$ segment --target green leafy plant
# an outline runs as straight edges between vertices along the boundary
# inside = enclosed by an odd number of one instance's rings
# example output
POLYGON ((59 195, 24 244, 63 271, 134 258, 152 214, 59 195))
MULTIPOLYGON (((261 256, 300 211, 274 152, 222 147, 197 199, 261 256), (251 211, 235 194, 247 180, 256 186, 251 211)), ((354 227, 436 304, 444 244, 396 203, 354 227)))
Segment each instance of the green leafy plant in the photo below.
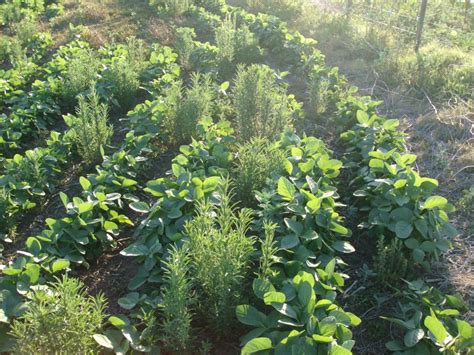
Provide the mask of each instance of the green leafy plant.
POLYGON ((181 16, 185 14, 190 8, 194 1, 190 0, 151 0, 150 3, 152 5, 157 5, 164 8, 167 12, 174 16, 181 16))
POLYGON ((211 325, 219 332, 229 332, 234 318, 233 310, 242 297, 242 283, 247 275, 251 254, 254 250, 255 238, 247 236, 252 218, 252 211, 243 209, 237 214, 231 203, 232 196, 229 187, 229 181, 225 181, 218 187, 219 199, 219 206, 212 206, 207 202, 200 203, 197 207, 197 214, 194 219, 186 224, 185 229, 189 239, 188 243, 193 275, 196 285, 199 285, 198 294, 201 312, 209 320, 211 325))
POLYGON ((194 51, 196 47, 194 40, 196 36, 194 29, 190 28, 178 28, 176 31, 176 38, 175 47, 179 57, 179 62, 182 68, 187 71, 190 71, 192 68, 191 56, 194 51))
POLYGON ((308 91, 308 99, 309 109, 308 111, 312 117, 318 118, 325 113, 328 108, 329 104, 330 88, 330 83, 328 79, 322 78, 320 73, 313 72, 309 78, 308 91))
POLYGON ((112 93, 112 101, 123 110, 127 110, 135 104, 136 95, 140 85, 140 76, 146 66, 144 42, 132 37, 127 39, 127 44, 117 48, 109 68, 103 73, 107 89, 112 93))
POLYGON ((404 329, 403 340, 399 339, 392 340, 386 343, 388 349, 395 352, 432 353, 461 354, 468 353, 474 345, 474 338, 473 327, 468 323, 458 318, 461 310, 465 309, 465 305, 459 297, 451 295, 445 295, 438 290, 425 284, 422 280, 406 282, 407 287, 401 291, 402 300, 399 304, 399 314, 402 318, 381 317, 404 329))
POLYGON ((283 169, 283 164, 286 158, 283 150, 280 149, 277 144, 272 143, 265 138, 254 138, 248 142, 240 145, 237 149, 237 156, 232 173, 235 181, 236 198, 244 207, 255 207, 257 203, 254 193, 263 189, 268 178, 274 174, 279 175, 283 169))
POLYGON ((273 224, 266 221, 264 221, 265 238, 260 241, 260 248, 261 252, 260 263, 259 267, 258 278, 262 280, 269 280, 276 276, 276 274, 272 267, 277 261, 277 253, 279 252, 279 248, 276 246, 275 235, 275 231, 278 226, 277 224, 273 224))
MULTIPOLYGON (((236 314, 240 322, 256 328, 241 338, 242 354, 251 354, 263 351, 273 351, 277 353, 287 353, 295 350, 307 354, 324 354, 345 353, 349 354, 355 343, 352 339, 352 332, 347 328, 360 324, 360 319, 350 312, 346 312, 319 293, 315 277, 309 273, 301 271, 291 279, 284 282, 282 286, 275 286, 267 280, 255 279, 253 285, 254 292, 257 297, 264 305, 265 313, 250 305, 239 305, 236 309, 236 314)), ((331 262, 326 268, 326 273, 332 276, 335 263, 331 262)))
POLYGON ((185 90, 183 88, 182 82, 177 82, 170 87, 166 92, 165 104, 167 105, 167 116, 164 125, 166 130, 174 142, 185 143, 189 141, 191 137, 196 136, 196 127, 199 119, 205 116, 210 116, 212 112, 213 102, 215 94, 211 79, 209 75, 193 74, 190 87, 185 90))
POLYGON ((393 285, 400 281, 401 278, 405 277, 408 269, 408 262, 402 251, 401 241, 394 239, 386 246, 385 237, 382 235, 377 243, 377 251, 373 261, 373 266, 379 280, 393 285))
POLYGON ((77 104, 79 95, 84 94, 88 91, 98 78, 100 60, 99 61, 95 53, 91 50, 85 50, 77 53, 81 55, 74 55, 68 64, 63 76, 63 79, 59 94, 62 100, 62 104, 68 110, 72 109, 77 104))
POLYGON ((183 351, 187 349, 190 344, 191 336, 191 327, 192 315, 191 311, 192 297, 192 285, 190 279, 190 259, 185 250, 171 247, 168 259, 165 263, 162 291, 162 302, 160 306, 163 316, 163 320, 160 331, 162 334, 162 340, 166 347, 174 351, 183 351))
POLYGON ((219 72, 225 79, 231 76, 235 70, 235 63, 248 63, 257 62, 260 56, 260 52, 256 38, 246 25, 237 26, 237 19, 235 16, 227 15, 222 21, 220 25, 215 31, 215 40, 218 50, 217 55, 217 59, 219 63, 219 72))
POLYGON ((285 89, 276 83, 276 79, 274 71, 268 67, 263 65, 252 65, 247 68, 240 66, 237 71, 233 92, 234 102, 236 113, 238 133, 239 137, 242 142, 246 142, 255 137, 265 137, 272 140, 277 132, 282 132, 284 128, 291 123, 292 109, 285 89))
POLYGON ((19 319, 14 321, 12 327, 12 333, 16 339, 16 350, 21 353, 48 353, 52 352, 63 353, 87 353, 97 351, 96 345, 93 336, 101 327, 105 317, 104 312, 106 304, 105 299, 102 295, 91 297, 87 296, 84 286, 80 281, 64 276, 55 283, 51 284, 50 288, 42 289, 33 292, 31 301, 27 311, 19 319))
POLYGON ((88 165, 97 162, 101 156, 101 150, 109 141, 113 133, 113 128, 108 123, 108 106, 100 102, 99 96, 93 87, 90 94, 87 97, 83 96, 79 96, 79 103, 75 116, 69 115, 64 117, 66 123, 70 128, 70 136, 76 147, 79 154, 88 165))

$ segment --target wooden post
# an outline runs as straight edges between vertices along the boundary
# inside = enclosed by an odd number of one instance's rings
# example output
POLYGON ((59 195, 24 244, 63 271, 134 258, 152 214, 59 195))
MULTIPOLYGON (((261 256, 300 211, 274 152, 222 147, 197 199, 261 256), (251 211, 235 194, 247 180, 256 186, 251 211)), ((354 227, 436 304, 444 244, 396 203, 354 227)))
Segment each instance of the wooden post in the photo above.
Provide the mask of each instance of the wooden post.
POLYGON ((415 52, 418 52, 421 44, 422 34, 423 27, 425 18, 428 0, 421 0, 421 4, 419 14, 417 20, 416 42, 415 47, 415 52))

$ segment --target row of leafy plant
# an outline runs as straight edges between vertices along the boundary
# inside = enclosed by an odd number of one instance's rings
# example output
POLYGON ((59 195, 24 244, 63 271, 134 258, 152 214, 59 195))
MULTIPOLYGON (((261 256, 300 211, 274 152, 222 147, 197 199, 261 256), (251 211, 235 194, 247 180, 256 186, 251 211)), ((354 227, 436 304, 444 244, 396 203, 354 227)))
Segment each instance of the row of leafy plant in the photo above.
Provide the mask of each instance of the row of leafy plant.
MULTIPOLYGON (((435 179, 420 176, 415 167, 416 155, 406 153, 404 135, 398 130, 399 120, 378 117, 374 108, 379 104, 367 98, 349 97, 339 103, 338 127, 350 127, 341 134, 340 142, 345 146, 344 160, 349 180, 345 193, 353 195, 347 199, 352 207, 356 209, 360 233, 373 243, 377 243, 378 254, 374 258, 380 281, 395 285, 400 279, 419 274, 416 268, 429 270, 433 261, 438 261, 443 253, 452 248, 452 238, 457 235, 456 229, 449 222, 448 214, 455 209, 444 197, 432 194, 439 184, 435 179)), ((432 353, 437 351, 456 354, 465 352, 473 346, 472 326, 460 319, 461 312, 467 308, 458 296, 446 295, 424 283, 420 278, 405 282, 397 293, 401 299, 399 316, 403 318, 386 318, 405 330, 404 338, 387 342, 388 349, 395 352, 432 353)))
MULTIPOLYGON (((18 251, 19 256, 6 265, 2 265, 1 298, 2 345, 8 350, 14 343, 8 335, 8 325, 12 320, 25 313, 29 304, 28 299, 42 297, 36 292, 42 292, 46 282, 51 281, 53 274, 67 270, 75 270, 80 266, 89 268, 89 263, 97 258, 103 250, 117 247, 117 236, 122 228, 133 224, 132 220, 126 216, 129 202, 139 200, 134 194, 138 187, 137 177, 151 152, 150 145, 154 137, 152 133, 136 134, 132 130, 125 135, 123 145, 113 153, 99 141, 87 141, 88 146, 83 146, 103 160, 102 164, 96 167, 97 172, 78 179, 83 192, 71 199, 63 192, 58 193, 64 208, 64 218, 47 218, 45 222, 47 227, 40 235, 26 239, 26 251, 18 251)), ((168 48, 155 47, 155 81, 153 85, 155 93, 163 88, 179 74, 179 69, 174 63, 177 56, 168 48)), ((107 106, 99 102, 99 97, 93 90, 88 96, 79 98, 80 104, 77 116, 99 122, 107 106)), ((63 350, 59 344, 54 344, 55 340, 45 333, 39 335, 37 345, 47 341, 43 348, 63 350)), ((95 126, 89 124, 84 126, 84 132, 94 137, 108 137, 95 126)), ((79 284, 69 283, 65 281, 68 286, 80 288, 79 284)), ((89 351, 94 342, 90 343, 83 351, 89 351)), ((23 337, 28 337, 29 328, 22 333, 23 337)))
MULTIPOLYGON (((380 249, 395 248, 391 253, 399 258, 400 264, 396 264, 396 273, 390 270, 385 273, 390 277, 398 279, 405 276, 408 270, 399 265, 418 265, 428 268, 431 260, 438 260, 441 254, 451 247, 450 239, 458 233, 448 221, 447 213, 452 212, 453 208, 444 197, 432 195, 433 190, 437 187, 437 182, 432 179, 420 177, 412 165, 417 157, 405 153, 403 137, 398 130, 398 121, 383 119, 374 115, 377 104, 366 98, 358 99, 353 95, 355 91, 349 89, 349 96, 340 91, 344 84, 334 71, 324 73, 320 66, 310 59, 300 50, 295 57, 286 52, 284 58, 301 58, 305 66, 297 65, 309 72, 310 79, 307 84, 308 96, 308 112, 317 117, 328 110, 328 106, 337 104, 337 122, 344 132, 341 138, 348 144, 348 151, 345 157, 347 166, 355 177, 350 186, 357 200, 353 204, 363 215, 367 213, 368 221, 361 224, 361 228, 379 237, 383 236, 380 249), (361 169, 353 169, 362 165, 361 169)), ((468 324, 454 317, 459 316, 459 311, 448 310, 442 315, 451 314, 443 320, 453 334, 446 333, 442 340, 431 335, 441 328, 437 322, 428 322, 437 325, 423 329, 424 341, 420 328, 409 328, 410 335, 417 334, 416 340, 406 341, 404 345, 398 343, 398 349, 390 342, 391 350, 404 350, 418 346, 417 350, 421 351, 430 347, 457 352, 463 351, 472 345, 472 330, 468 324), (433 339, 430 343, 428 334, 433 339)), ((278 24, 280 20, 263 15, 252 16, 242 12, 235 12, 245 20, 229 15, 229 9, 224 6, 217 12, 224 20, 220 22, 215 20, 215 16, 207 14, 206 17, 214 19, 210 23, 217 23, 215 39, 216 47, 211 51, 218 60, 209 67, 218 67, 227 52, 233 40, 237 39, 234 49, 242 48, 238 33, 250 28, 265 49, 265 44, 261 29, 254 23, 261 19, 266 20, 270 19, 278 24), (237 23, 245 23, 244 27, 238 28, 237 23), (229 33, 228 38, 219 33, 229 33)), ((178 52, 185 53, 185 58, 192 59, 195 53, 202 53, 203 45, 193 45, 190 40, 195 36, 192 30, 178 30, 180 36, 178 52)), ((281 52, 281 48, 288 48, 292 38, 288 36, 282 41, 284 45, 278 43, 279 37, 269 31, 269 24, 265 22, 267 34, 272 41, 266 48, 273 48, 281 52)), ((437 306, 445 307, 445 301, 441 298, 437 306)), ((462 303, 458 301, 455 308, 462 309, 462 303)), ((206 12, 199 8, 198 13, 202 17, 206 12)), ((226 63, 231 62, 232 56, 227 56, 226 63)), ((258 46, 253 42, 254 48, 258 54, 258 46)), ((191 12, 195 11, 191 5, 187 10, 191 12)), ((165 7, 167 11, 173 10, 171 6, 165 7)), ((205 48, 213 48, 206 44, 205 48)))
POLYGON ((0 219, 2 223, 1 231, 5 240, 15 227, 17 219, 24 211, 33 208, 46 194, 55 192, 68 162, 78 161, 90 166, 101 160, 100 147, 110 143, 113 131, 109 116, 114 113, 114 106, 125 110, 137 100, 137 94, 140 84, 151 92, 160 83, 152 81, 160 74, 162 82, 170 79, 163 75, 177 75, 177 69, 172 68, 167 58, 172 56, 169 50, 163 50, 155 45, 149 53, 143 49, 142 44, 131 38, 126 45, 116 45, 100 49, 99 52, 93 52, 85 42, 75 42, 60 48, 51 61, 44 66, 44 81, 35 81, 30 91, 15 90, 5 98, 9 113, 2 116, 5 120, 1 125, 3 133, 11 138, 5 137, 4 145, 6 157, 2 162, 0 182, 0 219), (21 152, 20 141, 31 146, 30 140, 42 145, 40 135, 54 124, 58 124, 61 112, 69 112, 77 104, 76 113, 64 116, 64 121, 67 127, 65 133, 51 132, 45 148, 41 147, 8 157, 15 151, 21 152))

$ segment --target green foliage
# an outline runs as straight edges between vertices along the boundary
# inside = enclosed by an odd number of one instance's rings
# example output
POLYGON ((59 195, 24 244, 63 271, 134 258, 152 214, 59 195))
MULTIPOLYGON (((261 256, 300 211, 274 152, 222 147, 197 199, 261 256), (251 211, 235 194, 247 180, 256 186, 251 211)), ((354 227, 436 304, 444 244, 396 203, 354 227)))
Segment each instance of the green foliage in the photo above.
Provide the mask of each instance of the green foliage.
POLYGON ((279 251, 278 247, 276 247, 276 242, 274 239, 275 235, 275 231, 278 225, 274 224, 264 221, 263 227, 265 232, 265 238, 260 241, 260 249, 262 254, 260 258, 260 262, 259 269, 258 278, 262 280, 269 280, 276 276, 274 270, 273 272, 272 267, 276 262, 277 258, 277 254, 279 251))
POLYGON ((63 81, 60 90, 60 96, 62 100, 62 105, 66 107, 68 110, 75 106, 78 101, 78 96, 85 93, 98 78, 99 66, 99 61, 95 54, 91 50, 87 50, 79 56, 74 56, 67 65, 67 68, 63 75, 63 81))
POLYGON ((173 142, 182 143, 188 142, 191 138, 196 136, 196 127, 199 119, 212 115, 213 101, 215 93, 212 81, 209 75, 202 75, 198 73, 192 75, 190 87, 184 90, 182 82, 178 81, 166 90, 165 104, 167 107, 167 114, 164 123, 166 132, 170 135, 173 142))
POLYGON ((432 195, 432 191, 438 186, 438 182, 433 179, 420 177, 416 171, 410 166, 414 161, 416 157, 409 154, 402 155, 393 151, 385 153, 378 151, 370 153, 369 169, 362 176, 367 184, 364 189, 358 190, 354 193, 364 205, 363 209, 368 211, 368 224, 361 224, 366 228, 402 241, 407 253, 415 263, 419 263, 427 267, 427 261, 439 258, 442 252, 447 251, 451 246, 450 239, 458 233, 449 222, 447 213, 451 212, 455 209, 444 197, 432 195))
POLYGON ((400 279, 405 277, 408 269, 408 262, 402 250, 402 242, 398 240, 394 239, 387 245, 385 241, 385 237, 381 236, 377 243, 377 251, 373 261, 374 269, 380 282, 386 282, 391 285, 397 284, 400 280, 400 279))
POLYGON ((145 50, 143 41, 132 37, 127 39, 127 44, 117 49, 109 69, 105 71, 104 76, 106 82, 106 86, 112 95, 113 102, 123 110, 127 110, 135 104, 136 95, 140 85, 140 76, 146 65, 145 56, 145 50))
MULTIPOLYGON (((250 305, 239 305, 236 310, 237 318, 242 323, 256 328, 241 338, 242 354, 251 354, 266 350, 271 350, 277 353, 290 353, 294 348, 303 353, 330 354, 339 352, 349 354, 355 343, 352 339, 352 332, 347 328, 360 324, 360 319, 351 313, 345 312, 331 301, 325 298, 325 293, 322 288, 318 288, 315 278, 312 274, 301 271, 291 279, 286 281, 279 287, 266 280, 254 279, 253 288, 256 297, 264 303, 265 314, 250 305)), ((317 270, 319 275, 330 276, 334 273, 334 262, 327 265, 326 270, 317 270)))
POLYGON ((343 163, 331 158, 329 152, 321 141, 313 137, 309 137, 302 139, 293 134, 288 133, 281 136, 282 148, 289 152, 289 156, 284 163, 284 172, 279 178, 268 180, 265 188, 257 194, 257 198, 260 203, 258 213, 261 221, 269 220, 279 225, 276 234, 277 245, 281 250, 278 267, 282 275, 294 276, 295 270, 312 271, 309 266, 325 261, 337 252, 350 253, 355 250, 345 239, 350 236, 350 231, 342 225, 343 219, 336 211, 338 195, 337 190, 332 184, 332 179, 338 176, 343 163))
POLYGON ((172 164, 172 177, 153 180, 148 182, 145 191, 151 195, 157 201, 151 206, 142 201, 130 204, 130 208, 140 213, 148 214, 135 231, 136 241, 122 251, 123 255, 137 257, 140 264, 137 273, 130 281, 128 286, 130 290, 135 290, 147 283, 155 283, 161 281, 162 271, 159 265, 151 264, 146 260, 154 260, 162 256, 165 248, 172 243, 181 243, 185 240, 184 229, 185 223, 192 218, 195 212, 195 202, 205 199, 210 199, 217 189, 221 177, 227 175, 233 157, 228 146, 234 142, 229 122, 224 121, 215 124, 209 119, 202 119, 198 125, 199 140, 195 140, 190 144, 180 148, 181 154, 174 158, 172 164), (158 234, 161 238, 155 238, 158 234))
POLYGON ((184 15, 188 10, 189 12, 190 7, 193 3, 193 0, 150 0, 150 5, 157 5, 164 8, 166 12, 176 17, 184 15))
POLYGON ((278 17, 284 20, 290 20, 294 19, 300 15, 303 9, 304 0, 246 0, 247 4, 252 10, 260 12, 264 12, 269 13, 278 17))
POLYGON ((179 28, 176 30, 176 34, 175 49, 179 56, 179 62, 181 66, 184 70, 190 71, 192 67, 191 64, 191 56, 196 46, 194 43, 194 40, 196 36, 194 29, 190 28, 179 28))
POLYGON ((202 6, 209 11, 214 12, 219 12, 225 4, 225 0, 194 0, 196 5, 201 6, 202 6))
POLYGON ((91 164, 97 162, 101 157, 101 150, 109 141, 113 133, 113 127, 108 125, 108 105, 100 103, 100 98, 93 87, 90 94, 86 97, 82 96, 79 97, 79 105, 76 111, 76 116, 70 115, 63 117, 70 128, 70 136, 79 154, 86 164, 91 164))
POLYGON ((190 344, 192 312, 191 314, 192 294, 189 267, 190 260, 185 250, 171 247, 168 259, 165 263, 162 291, 162 300, 161 307, 163 314, 163 320, 160 331, 163 342, 168 349, 175 351, 184 351, 190 344))
POLYGON ((232 196, 229 187, 229 181, 224 181, 218 189, 220 203, 218 207, 212 206, 207 202, 200 203, 197 207, 197 214, 194 219, 186 224, 185 229, 189 239, 189 249, 193 276, 199 292, 200 311, 217 331, 225 333, 231 329, 234 315, 233 309, 241 299, 243 292, 242 283, 247 275, 251 254, 254 250, 254 238, 247 236, 252 218, 252 211, 244 209, 237 213, 231 203, 232 196))
POLYGON ((237 158, 234 165, 233 171, 233 175, 235 183, 236 199, 245 207, 255 207, 257 202, 255 198, 254 192, 262 190, 268 178, 274 174, 279 175, 283 168, 283 163, 286 157, 283 150, 280 149, 277 144, 269 142, 266 138, 254 138, 248 142, 240 145, 237 147, 237 158))
POLYGON ((89 353, 97 350, 93 337, 94 333, 101 329, 104 320, 105 298, 101 295, 94 297, 87 296, 84 286, 80 281, 65 276, 53 283, 50 288, 34 290, 27 312, 13 322, 12 333, 17 341, 15 352, 24 354, 43 353, 89 353))
POLYGON ((217 49, 218 47, 217 59, 219 63, 219 73, 225 78, 230 77, 234 71, 236 63, 250 63, 257 62, 260 56, 260 52, 256 38, 246 25, 237 26, 237 19, 235 16, 227 15, 223 20, 221 24, 215 31, 215 38, 217 49))
POLYGON ((60 169, 67 157, 68 153, 68 145, 63 141, 63 137, 56 132, 51 132, 51 137, 46 148, 37 148, 25 152, 24 155, 16 154, 10 159, 5 159, 4 163, 2 175, 0 175, 0 188, 1 194, 0 201, 0 219, 2 226, 0 229, 0 239, 7 239, 8 233, 15 225, 19 216, 24 212, 35 207, 42 197, 51 192, 55 191, 57 181, 60 175, 60 169))
POLYGON ((435 288, 427 286, 421 279, 411 282, 407 282, 407 287, 402 292, 403 301, 399 305, 398 318, 388 317, 381 317, 404 329, 403 339, 395 339, 386 343, 387 348, 392 351, 399 351, 428 354, 442 352, 448 354, 460 354, 469 353, 474 345, 474 335, 472 326, 459 318, 461 311, 465 309, 465 305, 459 297, 451 295, 445 295, 435 288))
POLYGON ((267 66, 261 65, 252 65, 246 69, 243 65, 238 68, 233 90, 233 95, 237 121, 237 129, 240 141, 247 142, 254 137, 262 137, 273 139, 276 133, 280 132, 291 123, 292 109, 285 89, 276 83, 276 77, 274 71, 267 66))
POLYGON ((318 118, 327 111, 329 105, 330 87, 330 82, 326 79, 322 77, 320 73, 312 72, 309 79, 308 88, 308 100, 309 108, 308 112, 310 113, 311 117, 318 118))
POLYGON ((418 54, 395 53, 387 58, 386 61, 379 63, 378 69, 387 76, 387 80, 395 83, 401 82, 408 87, 414 87, 421 91, 424 96, 423 91, 432 98, 437 100, 448 99, 455 95, 465 99, 472 97, 472 84, 474 81, 474 61, 471 55, 458 48, 447 48, 435 42, 421 48, 418 54))

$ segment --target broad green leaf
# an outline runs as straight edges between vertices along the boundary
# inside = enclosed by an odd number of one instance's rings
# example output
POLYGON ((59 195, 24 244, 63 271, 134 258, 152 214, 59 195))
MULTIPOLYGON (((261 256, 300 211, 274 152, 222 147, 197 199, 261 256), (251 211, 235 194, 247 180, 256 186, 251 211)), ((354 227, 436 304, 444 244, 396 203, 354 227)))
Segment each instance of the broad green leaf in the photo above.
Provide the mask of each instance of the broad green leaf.
POLYGON ((424 324, 428 329, 434 337, 439 344, 443 344, 448 334, 444 326, 441 321, 440 321, 436 318, 432 316, 427 316, 424 321, 424 324))
POLYGON ((411 224, 404 221, 398 221, 395 226, 395 232, 397 237, 401 239, 405 239, 409 237, 411 234, 413 230, 413 226, 411 224))
POLYGON ((253 290, 255 294, 258 298, 263 300, 264 296, 267 292, 274 292, 275 290, 274 286, 267 280, 263 280, 259 278, 255 278, 253 282, 253 290))
POLYGON ((214 191, 217 187, 221 179, 221 178, 217 176, 212 176, 214 177, 209 177, 204 180, 203 185, 203 189, 204 193, 214 191))
POLYGON ((96 342, 103 347, 113 350, 114 348, 114 346, 112 342, 106 335, 100 334, 94 334, 93 337, 96 342))
POLYGON ((369 162, 369 167, 372 168, 384 168, 384 161, 383 161, 379 159, 371 159, 369 162))
POLYGON ((352 352, 344 347, 336 344, 337 343, 334 343, 330 345, 329 355, 352 355, 352 352))
POLYGON ((319 210, 321 206, 322 200, 319 198, 315 198, 317 199, 313 199, 307 202, 307 207, 311 209, 313 213, 319 210))
POLYGON ((425 333, 423 329, 412 329, 414 330, 410 330, 405 334, 404 338, 404 342, 405 346, 409 347, 413 347, 424 337, 425 333))
POLYGON ((268 338, 261 337, 259 338, 255 338, 250 341, 243 347, 241 351, 241 355, 253 354, 262 351, 272 349, 272 343, 270 339, 268 338))
POLYGON ((130 324, 130 322, 128 318, 122 315, 118 315, 116 316, 112 316, 109 318, 109 322, 114 326, 118 328, 122 328, 130 324))
POLYGON ((81 176, 79 180, 80 184, 84 191, 88 191, 90 188, 92 184, 91 183, 88 179, 82 176, 81 176))
POLYGON ((273 303, 272 305, 276 310, 282 314, 287 316, 293 319, 297 320, 298 318, 298 316, 296 312, 291 305, 290 305, 286 303, 280 304, 282 303, 273 303))
POLYGON ((70 261, 65 259, 59 259, 55 261, 54 262, 52 266, 52 272, 54 273, 67 269, 70 265, 70 261))
POLYGON ((63 192, 61 191, 59 194, 61 200, 65 208, 67 208, 68 202, 69 204, 69 199, 67 195, 63 192))
POLYGON ((88 212, 92 210, 93 210, 94 204, 91 202, 83 202, 85 203, 80 203, 80 204, 76 206, 78 210, 79 214, 83 214, 88 212))
POLYGON ((441 208, 445 207, 448 202, 446 198, 439 196, 432 196, 428 198, 423 205, 423 208, 426 209, 441 208))
POLYGON ((367 124, 370 118, 367 112, 360 110, 358 110, 356 114, 356 116, 357 120, 360 124, 365 125, 367 124))
POLYGON ((456 325, 460 336, 466 339, 471 339, 473 336, 473 328, 470 324, 465 321, 461 320, 456 320, 456 325))
POLYGON ((150 212, 150 208, 147 203, 140 201, 136 202, 134 202, 129 205, 131 209, 137 212, 142 213, 146 213, 150 212))
POLYGON ((419 263, 423 262, 423 261, 425 257, 425 252, 422 250, 418 248, 412 251, 412 254, 415 261, 419 263))
POLYGON ((129 310, 133 309, 135 307, 139 300, 140 296, 138 292, 132 292, 126 295, 126 297, 120 298, 118 300, 118 304, 123 308, 129 310))
POLYGON ((315 298, 314 291, 311 285, 307 282, 303 282, 299 285, 297 295, 298 295, 298 299, 302 305, 306 305, 310 302, 312 298, 315 298))
POLYGON ((296 192, 296 189, 294 185, 288 179, 284 177, 280 177, 279 181, 278 182, 278 190, 277 188, 278 193, 284 200, 288 201, 292 201, 296 192))
POLYGON ((331 336, 326 336, 315 334, 313 334, 312 337, 316 342, 325 343, 330 343, 335 339, 331 336))
POLYGON ((335 241, 332 245, 333 248, 338 251, 342 253, 351 253, 355 252, 355 249, 349 242, 345 241, 335 241))
POLYGON ((254 326, 261 327, 265 327, 265 322, 266 316, 255 308, 251 306, 247 305, 240 305, 236 307, 236 315, 239 321, 244 324, 254 326))
POLYGON ((333 336, 336 331, 337 327, 337 325, 335 317, 331 316, 323 319, 318 323, 319 330, 321 335, 326 336, 333 336))
POLYGON ((269 292, 265 293, 264 298, 264 302, 266 305, 270 305, 274 303, 284 303, 286 300, 285 294, 281 292, 277 292, 271 291, 273 292, 269 292))
POLYGON ((119 229, 118 225, 115 223, 111 221, 105 221, 103 227, 105 231, 115 231, 119 229))
POLYGON ((137 243, 129 246, 120 252, 121 255, 128 256, 138 256, 147 255, 149 251, 148 247, 146 245, 137 243))
POLYGON ((350 312, 346 312, 346 316, 347 314, 351 320, 351 326, 357 326, 361 324, 362 322, 362 321, 359 317, 354 314, 350 312))

